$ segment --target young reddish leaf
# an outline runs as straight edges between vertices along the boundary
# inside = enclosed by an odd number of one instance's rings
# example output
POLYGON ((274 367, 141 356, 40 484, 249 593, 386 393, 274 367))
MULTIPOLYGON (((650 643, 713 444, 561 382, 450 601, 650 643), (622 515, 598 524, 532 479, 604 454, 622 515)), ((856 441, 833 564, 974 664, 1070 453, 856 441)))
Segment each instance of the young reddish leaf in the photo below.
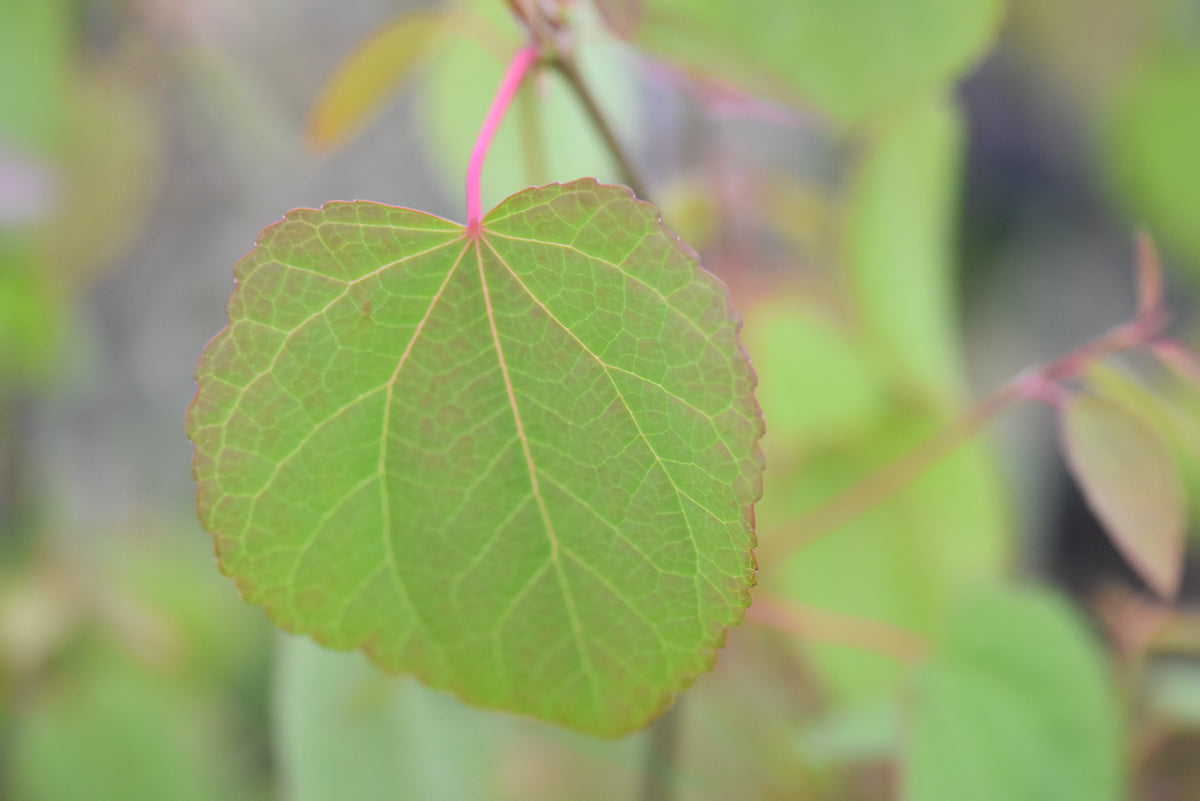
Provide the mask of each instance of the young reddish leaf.
POLYGON ((596 0, 596 7, 607 26, 622 39, 631 39, 636 32, 644 11, 644 0, 596 0))
POLYGON ((1180 580, 1186 519, 1186 497, 1170 448, 1156 429, 1123 407, 1098 397, 1084 394, 1075 397, 1060 410, 1060 436, 1069 466, 1089 505, 1106 528, 1115 545, 1150 586, 1163 597, 1174 596, 1180 580))
POLYGON ((228 327, 206 349, 197 368, 198 392, 188 415, 201 522, 214 534, 220 566, 279 624, 339 649, 362 648, 384 669, 411 672, 476 704, 532 715, 594 733, 621 734, 645 724, 713 660, 727 626, 740 622, 754 579, 752 507, 760 492, 762 421, 752 394, 754 385, 724 288, 629 190, 584 181, 521 191, 490 212, 475 238, 460 225, 419 212, 360 201, 294 211, 262 233, 257 246, 237 267, 228 327))
POLYGON ((372 37, 365 41, 342 63, 325 84, 311 111, 308 129, 308 137, 313 146, 322 150, 332 148, 353 136, 378 112, 383 102, 433 51, 443 40, 442 34, 451 18, 450 14, 428 11, 415 11, 402 16, 376 32, 372 37))

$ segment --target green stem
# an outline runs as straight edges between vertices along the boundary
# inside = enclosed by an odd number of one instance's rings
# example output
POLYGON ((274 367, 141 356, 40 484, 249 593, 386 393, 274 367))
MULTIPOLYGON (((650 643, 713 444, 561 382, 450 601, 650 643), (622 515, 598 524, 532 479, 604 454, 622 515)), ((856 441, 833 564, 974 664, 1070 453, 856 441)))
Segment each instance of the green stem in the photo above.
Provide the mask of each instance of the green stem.
POLYGON ((669 710, 653 723, 648 730, 649 740, 642 776, 643 782, 639 799, 643 801, 671 801, 674 797, 674 773, 679 751, 684 698, 680 695, 669 710))

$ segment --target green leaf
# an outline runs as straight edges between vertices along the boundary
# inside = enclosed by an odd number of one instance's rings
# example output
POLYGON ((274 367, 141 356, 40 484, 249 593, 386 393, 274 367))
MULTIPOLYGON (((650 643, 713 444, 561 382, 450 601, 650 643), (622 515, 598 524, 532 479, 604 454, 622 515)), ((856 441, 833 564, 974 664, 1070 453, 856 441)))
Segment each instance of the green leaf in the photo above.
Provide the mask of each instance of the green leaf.
POLYGON ((6 234, 0 231, 0 374, 4 379, 0 384, 6 385, 14 378, 43 378, 53 367, 62 337, 63 320, 62 299, 52 286, 48 275, 34 255, 35 250, 30 236, 22 233, 6 234))
POLYGON ((66 100, 66 125, 59 163, 61 190, 56 207, 45 224, 38 227, 39 248, 48 266, 64 285, 75 288, 94 280, 104 267, 113 267, 148 220, 160 170, 159 155, 163 150, 160 124, 145 92, 119 73, 92 65, 75 79, 66 100))
POLYGON ((816 107, 843 123, 854 124, 906 103, 959 77, 985 50, 999 26, 1002 6, 998 0, 794 0, 782 3, 775 0, 648 0, 634 41, 692 68, 737 83, 754 92, 816 107))
POLYGON ((0 7, 0 74, 7 77, 0 85, 0 143, 32 154, 46 155, 55 153, 65 129, 64 101, 71 60, 73 5, 65 0, 6 0, 0 7))
POLYGON ((1138 71, 1117 96, 1108 112, 1102 132, 1103 153, 1110 182, 1133 216, 1144 222, 1166 247, 1174 249, 1187 258, 1194 275, 1200 267, 1200 226, 1196 225, 1196 210, 1200 205, 1200 154, 1195 145, 1200 133, 1200 58, 1164 58, 1138 71))
POLYGON ((846 233, 852 284, 868 331, 883 361, 895 365, 897 380, 916 393, 937 402, 954 397, 961 383, 958 354, 952 255, 962 139, 962 118, 949 101, 932 99, 907 109, 878 134, 860 162, 852 187, 846 233))
MULTIPOLYGON (((819 447, 841 443, 877 423, 886 413, 886 382, 877 367, 864 354, 861 345, 833 321, 826 319, 797 298, 784 296, 757 303, 747 314, 744 337, 761 379, 757 395, 764 409, 768 410, 771 426, 767 439, 783 461, 819 447)), ((772 453, 771 464, 778 464, 772 453)))
POLYGON ((5 765, 13 797, 33 801, 236 801, 250 796, 238 789, 237 755, 230 746, 232 726, 213 696, 130 660, 110 656, 72 664, 68 675, 47 683, 27 707, 13 733, 5 765))
MULTIPOLYGON (((954 600, 971 587, 998 578, 1007 560, 1010 518, 993 461, 980 443, 971 443, 945 458, 893 498, 805 546, 777 570, 764 574, 763 587, 808 605, 846 615, 883 622, 934 639, 941 633, 954 600)), ((896 414, 863 432, 860 441, 840 447, 837 452, 816 454, 786 470, 772 469, 766 473, 766 500, 759 511, 760 531, 768 532, 900 456, 939 428, 945 421, 896 414)), ((893 691, 908 669, 887 656, 835 644, 799 643, 834 697, 844 702, 865 702, 893 691)), ((776 464, 774 452, 768 449, 772 465, 776 464)), ((774 409, 764 406, 768 420, 774 409)))
POLYGON ((1071 610, 1057 598, 1041 592, 1009 589, 980 593, 959 609, 942 648, 925 668, 918 685, 906 764, 904 799, 911 801, 1113 801, 1121 795, 1121 729, 1117 705, 1100 650, 1071 610))
POLYGON ((528 714, 596 733, 619 734, 642 726, 712 662, 727 627, 740 621, 754 580, 752 506, 760 491, 762 422, 725 290, 660 223, 653 207, 591 180, 520 191, 488 215, 476 240, 460 225, 422 213, 365 202, 328 204, 321 210, 297 210, 263 232, 254 251, 239 263, 228 328, 209 345, 196 370, 199 388, 188 417, 201 521, 215 536, 220 565, 278 624, 340 649, 362 648, 384 669, 410 672, 475 704, 528 714))
POLYGON ((308 129, 309 141, 318 149, 330 149, 348 140, 379 112, 383 104, 445 40, 444 33, 452 18, 445 12, 420 10, 410 12, 381 27, 344 60, 325 84, 311 111, 308 129))
POLYGON ((403 799, 484 799, 492 797, 491 787, 502 756, 500 735, 508 734, 497 719, 431 692, 413 681, 382 676, 360 657, 330 652, 300 638, 283 639, 276 678, 274 705, 283 799, 290 801, 393 801, 403 799))
POLYGON ((1169 445, 1155 427, 1124 407, 1092 395, 1079 394, 1060 410, 1060 431, 1066 460, 1090 507, 1104 525, 1112 541, 1146 582, 1165 598, 1174 596, 1181 577, 1187 511, 1185 491, 1169 445))

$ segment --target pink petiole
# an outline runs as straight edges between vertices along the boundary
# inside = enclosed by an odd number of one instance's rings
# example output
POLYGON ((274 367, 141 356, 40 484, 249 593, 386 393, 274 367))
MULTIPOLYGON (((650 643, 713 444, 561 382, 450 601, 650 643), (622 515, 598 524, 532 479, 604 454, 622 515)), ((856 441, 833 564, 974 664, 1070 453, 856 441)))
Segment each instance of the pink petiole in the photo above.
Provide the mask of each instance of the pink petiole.
POLYGON ((525 75, 538 57, 538 47, 531 44, 520 49, 513 57, 483 123, 469 160, 466 182, 466 198, 468 219, 467 231, 470 236, 478 235, 482 215, 480 195, 480 186, 483 164, 493 138, 525 75))

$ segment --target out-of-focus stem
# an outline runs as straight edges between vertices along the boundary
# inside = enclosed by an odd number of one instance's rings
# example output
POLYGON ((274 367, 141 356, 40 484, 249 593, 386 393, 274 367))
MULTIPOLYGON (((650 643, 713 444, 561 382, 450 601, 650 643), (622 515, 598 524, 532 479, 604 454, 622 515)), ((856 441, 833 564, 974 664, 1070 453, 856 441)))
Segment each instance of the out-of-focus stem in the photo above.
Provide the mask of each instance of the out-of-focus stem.
POLYGON ((558 53, 550 63, 564 78, 583 106, 596 130, 601 136, 614 159, 625 183, 630 187, 638 198, 645 200, 650 199, 643 181, 616 137, 615 133, 584 80, 572 56, 567 53, 558 53))
POLYGON ((672 707, 652 724, 648 731, 649 740, 642 778, 642 785, 639 801, 673 801, 675 784, 674 767, 678 761, 684 697, 677 698, 672 707))
POLYGON ((930 646, 927 640, 914 632, 878 621, 841 614, 796 603, 759 590, 755 595, 753 605, 746 611, 748 621, 812 641, 837 644, 881 654, 902 663, 913 664, 923 661, 928 654, 930 646))

